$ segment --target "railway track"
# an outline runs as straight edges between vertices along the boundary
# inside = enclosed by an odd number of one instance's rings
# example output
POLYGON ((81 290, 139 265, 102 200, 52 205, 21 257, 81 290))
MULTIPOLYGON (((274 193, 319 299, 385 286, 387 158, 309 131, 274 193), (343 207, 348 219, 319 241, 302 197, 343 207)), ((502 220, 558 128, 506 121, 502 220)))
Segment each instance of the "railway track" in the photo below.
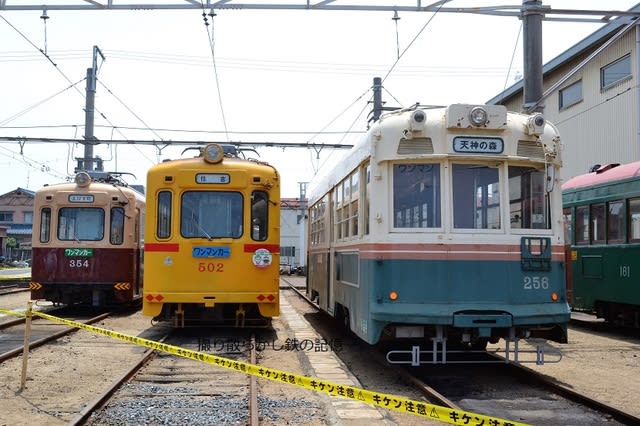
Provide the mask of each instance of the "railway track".
MULTIPOLYGON (((254 378, 233 371, 202 365, 190 359, 178 357, 165 353, 146 353, 137 363, 105 392, 106 397, 100 398, 73 421, 72 424, 121 424, 131 422, 131 416, 136 413, 136 422, 151 424, 244 424, 258 425, 258 390, 254 378)), ((255 345, 237 352, 215 351, 212 354, 243 362, 256 361, 255 345)), ((168 344, 185 348, 193 346, 193 336, 182 331, 175 331, 162 340, 168 344)))
MULTIPOLYGON (((401 377, 403 382, 413 385, 427 401, 433 404, 457 410, 465 410, 538 425, 573 424, 640 424, 640 418, 633 414, 577 391, 551 377, 518 364, 494 363, 481 365, 467 364, 441 365, 424 365, 418 368, 407 368, 389 365, 383 352, 376 352, 377 358, 369 357, 368 362, 373 363, 378 374, 353 372, 358 376, 383 377, 401 377), (392 370, 392 374, 381 374, 382 369, 392 370)), ((290 288, 294 291, 310 305, 316 308, 318 307, 292 284, 290 288)), ((360 355, 356 354, 344 362, 354 366, 360 355)), ((384 386, 384 381, 378 384, 372 382, 364 385, 373 387, 384 386)), ((332 327, 330 333, 335 334, 343 332, 332 327)), ((367 348, 359 348, 355 352, 367 353, 367 348)), ((372 369, 363 364, 362 370, 372 369)), ((349 335, 344 335, 343 339, 350 340, 349 335)), ((496 360, 487 358, 487 362, 496 360)), ((354 346, 361 346, 360 341, 354 346)))
MULTIPOLYGON (((2 339, 0 339, 0 363, 23 353, 24 349, 25 321, 24 317, 13 320, 0 323, 0 331, 2 334, 2 339)), ((49 342, 54 341, 79 329, 72 327, 41 320, 31 321, 29 346, 30 350, 42 346, 49 342)), ((85 324, 92 324, 102 320, 110 315, 110 313, 104 313, 90 318, 76 318, 72 320, 81 322, 85 324)))

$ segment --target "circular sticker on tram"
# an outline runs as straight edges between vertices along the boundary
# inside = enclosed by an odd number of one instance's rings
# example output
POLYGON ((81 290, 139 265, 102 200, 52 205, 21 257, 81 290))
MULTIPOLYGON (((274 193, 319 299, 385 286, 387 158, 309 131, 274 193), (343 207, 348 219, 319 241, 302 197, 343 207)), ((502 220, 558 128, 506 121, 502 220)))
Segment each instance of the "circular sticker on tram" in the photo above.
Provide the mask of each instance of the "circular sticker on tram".
POLYGON ((264 268, 269 266, 272 262, 272 254, 266 249, 259 249, 254 252, 252 260, 254 265, 259 268, 264 268))
POLYGON ((171 256, 167 256, 164 260, 163 264, 164 263, 167 266, 171 266, 173 264, 173 260, 171 256))

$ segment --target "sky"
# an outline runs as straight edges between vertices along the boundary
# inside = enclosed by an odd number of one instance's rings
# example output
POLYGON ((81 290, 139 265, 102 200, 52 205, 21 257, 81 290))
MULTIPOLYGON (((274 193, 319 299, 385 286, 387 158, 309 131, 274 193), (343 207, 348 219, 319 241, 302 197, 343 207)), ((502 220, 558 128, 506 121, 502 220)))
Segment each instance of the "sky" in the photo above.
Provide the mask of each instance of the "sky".
MULTIPOLYGON (((97 46, 105 57, 99 59, 94 136, 102 142, 94 147, 94 154, 104 159, 104 170, 131 173, 124 178, 130 184, 144 184, 148 168, 162 160, 180 158, 184 147, 169 146, 160 150, 150 145, 109 145, 108 140, 251 142, 353 144, 366 131, 373 77, 383 77, 383 99, 388 106, 443 105, 454 103, 484 103, 522 77, 523 64, 521 22, 518 18, 449 13, 404 12, 397 21, 387 12, 277 11, 218 10, 205 26, 201 11, 49 11, 47 21, 40 18, 42 11, 0 11, 0 137, 84 138, 86 72, 92 65, 93 47, 97 46)), ((73 174, 77 158, 84 155, 84 145, 77 143, 0 143, 0 195, 20 187, 35 190, 43 185, 60 182, 73 174)), ((320 168, 339 160, 345 149, 270 148, 256 148, 261 160, 274 164, 282 176, 281 196, 298 198, 301 183, 310 181, 320 168)), ((543 21, 543 59, 546 63, 599 28, 600 24, 543 21)), ((558 9, 601 9, 601 0, 545 0, 543 4, 558 9)), ((521 5, 522 0, 453 0, 446 7, 521 5)), ((608 10, 628 10, 638 2, 619 0, 605 3, 608 10)))

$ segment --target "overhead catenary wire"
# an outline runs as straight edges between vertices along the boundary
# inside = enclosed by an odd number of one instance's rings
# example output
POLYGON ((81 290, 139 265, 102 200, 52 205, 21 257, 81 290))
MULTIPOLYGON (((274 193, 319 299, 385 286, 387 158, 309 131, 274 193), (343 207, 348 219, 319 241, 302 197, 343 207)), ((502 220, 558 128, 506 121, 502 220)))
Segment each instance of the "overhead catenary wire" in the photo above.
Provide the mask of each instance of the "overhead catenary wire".
POLYGON ((208 15, 211 17, 211 31, 209 31, 209 25, 204 5, 204 4, 201 0, 202 6, 202 14, 209 41, 211 55, 211 59, 213 66, 213 70, 215 79, 218 98, 222 122, 227 136, 227 140, 229 140, 228 136, 226 119, 222 99, 221 88, 217 68, 215 50, 215 43, 214 18, 216 15, 212 8, 208 15))

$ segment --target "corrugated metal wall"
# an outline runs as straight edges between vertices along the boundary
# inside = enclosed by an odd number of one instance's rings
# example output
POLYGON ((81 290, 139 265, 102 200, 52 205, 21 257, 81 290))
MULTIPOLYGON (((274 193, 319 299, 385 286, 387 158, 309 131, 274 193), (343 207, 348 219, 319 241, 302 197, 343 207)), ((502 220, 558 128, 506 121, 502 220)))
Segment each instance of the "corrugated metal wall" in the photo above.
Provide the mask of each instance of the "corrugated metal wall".
MULTIPOLYGON (((638 130, 638 75, 637 26, 599 54, 560 87, 560 90, 582 79, 583 101, 559 111, 559 91, 557 90, 546 99, 544 114, 546 118, 558 126, 563 143, 563 164, 562 177, 563 181, 580 174, 586 173, 590 167, 596 164, 619 163, 627 163, 640 160, 640 152, 638 130), (604 89, 600 88, 600 78, 601 68, 625 56, 630 55, 632 76, 604 89)), ((588 51, 545 76, 544 85, 545 91, 566 74, 597 48, 593 46, 592 51, 588 51)), ((522 111, 523 96, 521 92, 505 104, 509 110, 522 111)))

